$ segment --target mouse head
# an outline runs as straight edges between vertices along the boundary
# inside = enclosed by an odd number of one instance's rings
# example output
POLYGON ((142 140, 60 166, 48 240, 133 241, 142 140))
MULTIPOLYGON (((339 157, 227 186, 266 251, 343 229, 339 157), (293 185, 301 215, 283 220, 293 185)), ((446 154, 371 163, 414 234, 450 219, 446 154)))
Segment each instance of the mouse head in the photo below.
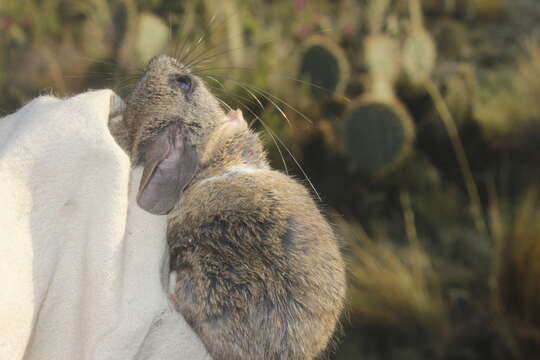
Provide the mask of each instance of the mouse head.
POLYGON ((212 132, 224 117, 224 113, 216 98, 209 91, 201 79, 175 59, 164 55, 160 55, 152 59, 144 70, 143 76, 128 100, 124 120, 129 132, 130 153, 132 160, 136 165, 141 163, 145 148, 150 143, 166 128, 173 125, 181 128, 189 138, 190 142, 198 147, 204 144, 212 132))
POLYGON ((127 129, 126 146, 134 165, 142 165, 144 169, 137 200, 142 208, 154 214, 166 214, 177 204, 184 190, 196 175, 201 159, 206 156, 205 149, 215 148, 216 133, 224 133, 226 129, 247 128, 240 112, 232 112, 226 115, 216 99, 206 87, 202 80, 175 59, 163 55, 152 59, 145 70, 144 74, 127 102, 126 111, 124 115, 124 124, 127 129))

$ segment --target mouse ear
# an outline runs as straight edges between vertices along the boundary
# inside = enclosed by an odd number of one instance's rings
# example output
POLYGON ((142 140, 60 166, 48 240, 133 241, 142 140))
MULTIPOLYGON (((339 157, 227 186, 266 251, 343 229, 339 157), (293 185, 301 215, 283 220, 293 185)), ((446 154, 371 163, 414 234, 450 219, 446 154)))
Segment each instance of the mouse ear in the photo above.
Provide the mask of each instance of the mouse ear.
POLYGON ((192 180, 198 167, 199 159, 196 148, 191 142, 189 132, 181 125, 172 125, 161 132, 148 147, 143 160, 144 169, 137 197, 137 202, 141 208, 151 213, 159 215, 165 215, 177 204, 184 190, 192 180))

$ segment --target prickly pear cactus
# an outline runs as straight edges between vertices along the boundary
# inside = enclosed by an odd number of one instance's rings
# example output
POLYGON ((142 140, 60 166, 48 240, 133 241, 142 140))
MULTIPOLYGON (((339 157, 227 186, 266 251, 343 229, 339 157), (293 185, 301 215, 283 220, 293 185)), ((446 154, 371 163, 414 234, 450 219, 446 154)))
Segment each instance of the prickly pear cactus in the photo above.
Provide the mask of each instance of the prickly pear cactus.
POLYGON ((154 56, 163 52, 167 44, 169 37, 169 29, 165 22, 158 17, 150 13, 142 13, 139 19, 138 30, 135 47, 140 63, 145 64, 154 56))
POLYGON ((445 19, 440 21, 439 21, 434 25, 433 30, 434 39, 439 57, 445 61, 460 61, 471 57, 472 51, 466 26, 462 23, 451 19, 445 19))
MULTIPOLYGON (((364 41, 364 60, 370 74, 375 84, 379 84, 383 83, 392 86, 397 80, 400 75, 401 69, 401 59, 399 46, 399 42, 395 38, 385 34, 379 34, 366 37, 364 41)), ((388 95, 392 94, 384 94, 388 95)))
POLYGON ((352 169, 371 175, 380 175, 393 168, 406 158, 411 149, 414 136, 414 126, 410 117, 407 112, 398 101, 383 101, 369 98, 365 98, 352 106, 345 119, 345 140, 352 169))
POLYGON ((403 46, 403 66, 409 80, 413 85, 418 86, 423 85, 430 77, 435 67, 436 57, 436 49, 434 41, 430 34, 424 29, 420 27, 414 27, 410 32, 403 46))
POLYGON ((318 36, 315 36, 307 41, 301 56, 299 67, 299 78, 307 81, 312 84, 309 85, 310 93, 314 98, 329 97, 333 95, 342 93, 346 85, 346 82, 349 77, 349 65, 345 55, 342 49, 332 41, 318 36))

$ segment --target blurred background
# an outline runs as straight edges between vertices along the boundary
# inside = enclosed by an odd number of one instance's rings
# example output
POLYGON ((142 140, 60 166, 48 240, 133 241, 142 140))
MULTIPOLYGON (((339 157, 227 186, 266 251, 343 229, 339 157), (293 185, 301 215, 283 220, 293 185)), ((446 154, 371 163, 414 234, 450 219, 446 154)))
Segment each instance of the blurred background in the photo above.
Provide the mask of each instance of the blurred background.
POLYGON ((262 132, 273 166, 298 178, 310 188, 340 235, 349 267, 348 307, 327 359, 540 359, 540 218, 538 196, 540 165, 540 1, 536 0, 189 0, 0 0, 0 114, 10 113, 32 98, 47 93, 64 96, 90 89, 108 87, 127 97, 150 57, 165 52, 189 64, 208 84, 226 107, 241 108, 252 127, 262 132))

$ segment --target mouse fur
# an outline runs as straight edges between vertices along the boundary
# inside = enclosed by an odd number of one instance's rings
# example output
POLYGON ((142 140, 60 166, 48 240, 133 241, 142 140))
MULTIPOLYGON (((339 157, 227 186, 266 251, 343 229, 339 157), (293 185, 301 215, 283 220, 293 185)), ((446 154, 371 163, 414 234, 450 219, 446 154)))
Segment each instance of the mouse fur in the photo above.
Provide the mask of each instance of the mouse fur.
MULTIPOLYGON (((305 187, 298 181, 270 167, 261 141, 256 133, 249 129, 239 110, 226 114, 200 78, 173 58, 162 55, 152 60, 128 101, 122 129, 112 129, 119 142, 130 155, 134 166, 150 167, 148 178, 158 184, 176 178, 176 167, 185 173, 182 157, 175 157, 161 172, 160 165, 169 160, 171 151, 190 152, 184 158, 196 163, 187 167, 193 175, 183 178, 183 185, 170 209, 166 208, 168 219, 167 239, 170 252, 170 268, 175 274, 175 284, 171 284, 175 306, 200 337, 213 359, 312 359, 319 355, 328 345, 343 310, 346 289, 345 266, 335 234, 305 187), (166 142, 163 133, 172 127, 177 130, 170 130, 166 142), (157 139, 167 145, 155 146, 157 139), (163 151, 163 160, 159 160, 159 151, 163 151), (152 152, 158 154, 153 157, 145 155, 152 152)), ((157 186, 149 198, 162 196, 157 186)))

